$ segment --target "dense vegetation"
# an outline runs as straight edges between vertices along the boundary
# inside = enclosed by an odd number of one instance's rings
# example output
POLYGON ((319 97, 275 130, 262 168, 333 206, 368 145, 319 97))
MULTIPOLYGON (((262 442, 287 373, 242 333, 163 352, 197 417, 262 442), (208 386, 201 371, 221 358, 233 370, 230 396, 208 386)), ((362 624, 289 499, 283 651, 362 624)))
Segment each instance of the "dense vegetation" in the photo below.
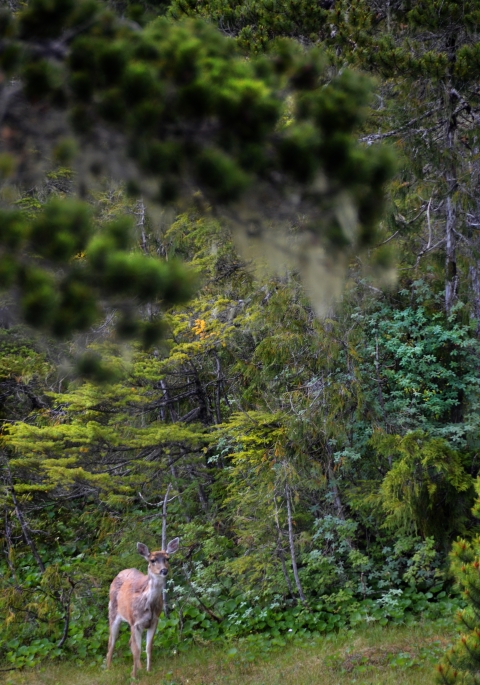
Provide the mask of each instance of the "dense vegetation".
POLYGON ((106 650, 108 585, 119 569, 144 565, 135 551, 138 540, 158 549, 165 515, 169 536, 181 539, 156 644, 167 650, 184 649, 192 641, 244 639, 253 655, 290 640, 367 623, 412 623, 419 615, 452 617, 462 603, 454 578, 464 585, 472 606, 460 615, 470 633, 438 669, 439 683, 465 682, 480 649, 477 500, 480 427, 479 117, 480 11, 474 1, 241 2, 106 3, 35 0, 1 14, 0 284, 3 289, 0 336, 1 487, 3 556, 0 561, 0 658, 14 668, 37 663, 46 656, 102 662, 106 650))

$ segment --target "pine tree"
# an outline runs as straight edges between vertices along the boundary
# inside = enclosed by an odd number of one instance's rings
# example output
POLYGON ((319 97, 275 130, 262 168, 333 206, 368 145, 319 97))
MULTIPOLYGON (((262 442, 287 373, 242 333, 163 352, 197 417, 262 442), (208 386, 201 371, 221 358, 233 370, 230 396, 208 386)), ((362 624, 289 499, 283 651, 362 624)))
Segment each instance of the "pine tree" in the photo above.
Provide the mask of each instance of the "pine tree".
POLYGON ((478 144, 477 121, 480 104, 476 87, 480 49, 480 17, 477 2, 458 0, 442 3, 428 0, 412 3, 383 3, 367 0, 356 4, 337 2, 334 10, 336 29, 329 41, 340 57, 378 75, 381 80, 378 105, 372 113, 371 125, 375 128, 362 139, 369 144, 389 138, 395 140, 405 159, 398 181, 392 188, 394 201, 398 208, 389 238, 404 237, 406 263, 418 273, 420 261, 428 261, 431 268, 437 272, 444 291, 444 307, 449 316, 459 298, 472 302, 471 315, 478 319, 478 246, 476 228, 478 209, 475 189, 479 171, 477 161, 478 144), (443 256, 443 271, 438 270, 438 252, 443 256), (418 202, 413 202, 413 188, 418 193, 418 202))
POLYGON ((32 1, 16 15, 2 10, 0 67, 2 71, 3 116, 2 158, 3 193, 0 285, 15 297, 20 318, 59 337, 89 328, 100 316, 102 305, 124 309, 117 323, 118 334, 138 336, 146 345, 161 334, 161 320, 141 324, 131 303, 184 301, 192 291, 189 277, 177 263, 161 263, 141 254, 128 254, 130 223, 121 218, 96 231, 95 219, 83 198, 92 186, 90 179, 108 173, 124 181, 129 192, 161 204, 183 199, 190 203, 199 189, 206 200, 219 206, 231 205, 231 216, 243 231, 263 236, 266 218, 284 228, 296 223, 305 236, 299 260, 315 253, 319 264, 325 247, 340 264, 341 249, 370 243, 381 208, 384 184, 391 171, 391 157, 383 151, 361 148, 352 134, 361 121, 370 92, 366 80, 348 71, 324 87, 324 59, 315 51, 306 53, 291 43, 281 43, 271 57, 245 61, 232 42, 210 26, 198 21, 173 22, 161 17, 143 28, 118 18, 103 6, 80 0, 32 1), (77 169, 73 177, 79 198, 54 198, 32 215, 8 205, 15 185, 33 186, 54 161, 77 169))
POLYGON ((462 631, 466 631, 447 653, 442 661, 437 667, 436 682, 442 685, 452 685, 456 682, 460 685, 477 685, 480 681, 479 673, 480 649, 480 539, 477 537, 469 541, 459 540, 453 544, 451 555, 452 567, 457 581, 463 589, 463 593, 468 605, 458 615, 458 620, 462 631))
POLYGON ((283 37, 294 38, 304 45, 312 45, 326 38, 331 29, 333 3, 328 0, 317 2, 306 0, 283 1, 274 3, 270 0, 263 0, 253 3, 245 2, 245 0, 203 0, 197 3, 190 0, 174 0, 169 9, 169 14, 177 18, 184 16, 200 16, 215 22, 224 33, 235 38, 242 49, 253 54, 264 51, 268 51, 274 38, 283 37))

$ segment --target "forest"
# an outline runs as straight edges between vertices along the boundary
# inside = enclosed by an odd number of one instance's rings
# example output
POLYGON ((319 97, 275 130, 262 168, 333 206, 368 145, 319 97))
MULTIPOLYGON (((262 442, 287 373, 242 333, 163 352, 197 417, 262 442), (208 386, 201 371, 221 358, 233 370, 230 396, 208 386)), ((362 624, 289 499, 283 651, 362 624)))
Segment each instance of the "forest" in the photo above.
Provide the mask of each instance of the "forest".
MULTIPOLYGON (((178 536, 180 547, 173 557, 152 659, 202 646, 224 646, 233 660, 243 644, 251 661, 297 642, 399 625, 414 632, 418 623, 441 621, 452 627, 453 643, 435 655, 430 681, 446 685, 480 683, 480 40, 480 3, 468 0, 5 0, 0 8, 0 570, 0 673, 29 672, 54 661, 102 669, 107 651, 109 586, 121 569, 147 569, 137 550, 138 541, 155 551, 178 536)), ((127 674, 131 666, 128 629, 121 630, 115 657, 127 674)))

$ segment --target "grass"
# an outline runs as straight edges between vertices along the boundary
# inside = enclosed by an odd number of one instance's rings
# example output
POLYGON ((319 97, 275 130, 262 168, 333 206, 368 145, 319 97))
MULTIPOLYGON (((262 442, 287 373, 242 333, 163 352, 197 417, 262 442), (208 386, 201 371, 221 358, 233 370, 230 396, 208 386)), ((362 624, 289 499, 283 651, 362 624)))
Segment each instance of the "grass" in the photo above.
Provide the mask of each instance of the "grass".
MULTIPOLYGON (((412 626, 371 627, 316 639, 301 645, 292 644, 262 656, 255 656, 243 642, 234 649, 226 647, 196 646, 183 653, 166 655, 154 650, 152 673, 141 671, 135 683, 139 685, 342 685, 349 683, 360 685, 414 685, 433 682, 435 665, 454 637, 454 631, 434 623, 420 623, 412 626)), ((78 666, 70 662, 46 664, 33 670, 15 671, 0 674, 0 682, 6 685, 123 685, 130 682, 131 660, 117 656, 110 672, 99 666, 78 666)))

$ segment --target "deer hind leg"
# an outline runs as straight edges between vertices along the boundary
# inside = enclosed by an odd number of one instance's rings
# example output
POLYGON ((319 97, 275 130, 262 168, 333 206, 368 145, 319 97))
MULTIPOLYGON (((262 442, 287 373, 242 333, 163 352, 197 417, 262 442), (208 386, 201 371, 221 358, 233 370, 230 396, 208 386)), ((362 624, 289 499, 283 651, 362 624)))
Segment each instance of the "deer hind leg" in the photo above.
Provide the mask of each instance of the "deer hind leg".
POLYGON ((133 657, 133 664, 132 677, 135 678, 136 676, 137 670, 141 669, 141 660, 140 662, 141 646, 142 630, 136 624, 131 627, 131 632, 130 645, 133 657))
POLYGON ((147 669, 147 671, 150 671, 151 665, 151 656, 153 641, 157 626, 158 622, 158 618, 157 620, 152 621, 151 627, 147 629, 146 642, 147 669))
POLYGON ((111 621, 110 626, 109 638, 108 645, 108 649, 106 663, 107 668, 110 667, 114 649, 115 643, 117 639, 122 618, 118 617, 111 621))

